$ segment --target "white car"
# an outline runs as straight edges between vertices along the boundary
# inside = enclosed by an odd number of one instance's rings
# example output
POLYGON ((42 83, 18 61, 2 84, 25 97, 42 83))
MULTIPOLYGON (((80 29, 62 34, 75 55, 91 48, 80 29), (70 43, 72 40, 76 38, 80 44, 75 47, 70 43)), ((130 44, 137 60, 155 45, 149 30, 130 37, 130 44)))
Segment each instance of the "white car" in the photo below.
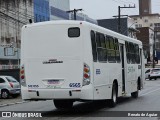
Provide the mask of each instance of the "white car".
POLYGON ((148 79, 146 78, 150 79, 148 80, 160 78, 160 68, 152 68, 148 69, 145 73, 145 78, 148 79))
POLYGON ((0 89, 1 93, 0 94, 1 94, 1 98, 5 98, 4 99, 11 97, 9 96, 16 97, 19 95, 20 95, 20 84, 16 79, 11 76, 0 76, 0 89))

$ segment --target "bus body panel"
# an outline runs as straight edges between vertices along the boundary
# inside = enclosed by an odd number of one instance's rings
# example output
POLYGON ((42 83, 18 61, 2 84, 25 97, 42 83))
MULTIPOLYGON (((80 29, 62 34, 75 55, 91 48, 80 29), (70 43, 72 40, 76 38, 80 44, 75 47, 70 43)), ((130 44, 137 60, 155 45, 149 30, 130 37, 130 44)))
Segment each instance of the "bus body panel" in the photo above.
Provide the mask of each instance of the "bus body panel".
POLYGON ((83 59, 83 48, 84 50, 83 43, 83 29, 80 24, 78 25, 54 25, 53 25, 26 27, 23 28, 22 33, 22 60, 21 65, 24 65, 25 69, 25 77, 27 85, 26 88, 22 87, 22 99, 51 99, 55 98, 60 99, 64 98, 71 99, 79 99, 81 98, 86 99, 85 96, 88 99, 93 99, 93 92, 91 94, 90 91, 93 91, 92 88, 89 89, 84 87, 82 90, 83 73, 83 69, 85 61, 83 59), (79 27, 81 32, 80 37, 74 38, 68 38, 68 29, 73 27, 79 27), (39 91, 39 97, 37 94, 35 91, 39 91), (72 95, 69 94, 70 90, 72 93, 72 95), (82 91, 83 95, 79 95, 82 91), (60 33, 66 33, 61 35, 60 33), (29 95, 24 95, 27 93, 29 95))
POLYGON ((118 96, 123 96, 124 92, 129 94, 137 90, 137 80, 139 75, 143 81, 144 75, 144 65, 139 71, 138 66, 142 64, 128 64, 126 56, 125 41, 132 42, 137 44, 141 47, 141 42, 132 39, 116 33, 101 27, 84 22, 74 21, 64 21, 56 22, 58 21, 42 23, 24 26, 22 30, 22 39, 21 66, 24 66, 25 70, 25 77, 27 85, 26 87, 22 86, 22 99, 38 99, 65 99, 88 100, 94 100, 111 99, 112 95, 112 88, 114 80, 117 80, 118 84, 118 96), (119 44, 121 43, 124 47, 125 74, 125 91, 122 91, 122 64, 120 61, 119 63, 101 62, 100 61, 94 62, 93 59, 91 40, 90 32, 93 31, 102 33, 106 35, 112 36, 118 39, 119 44), (90 84, 83 86, 84 72, 84 63, 88 66, 90 70, 90 84), (80 36, 72 38, 68 37, 68 29, 74 27, 80 28, 80 36))

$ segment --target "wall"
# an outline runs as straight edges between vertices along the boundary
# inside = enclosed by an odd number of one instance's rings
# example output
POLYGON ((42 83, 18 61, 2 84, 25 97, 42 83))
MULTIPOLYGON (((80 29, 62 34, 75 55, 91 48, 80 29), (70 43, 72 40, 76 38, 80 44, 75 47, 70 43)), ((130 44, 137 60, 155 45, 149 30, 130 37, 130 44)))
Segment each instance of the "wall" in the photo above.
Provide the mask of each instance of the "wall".
POLYGON ((19 49, 18 49, 18 53, 17 51, 14 56, 5 56, 4 53, 4 47, 8 47, 9 46, 13 47, 17 49, 18 48, 20 48, 21 40, 21 29, 24 24, 27 24, 29 19, 33 19, 33 1, 31 0, 0 0, 0 60, 18 59, 19 59, 19 49))

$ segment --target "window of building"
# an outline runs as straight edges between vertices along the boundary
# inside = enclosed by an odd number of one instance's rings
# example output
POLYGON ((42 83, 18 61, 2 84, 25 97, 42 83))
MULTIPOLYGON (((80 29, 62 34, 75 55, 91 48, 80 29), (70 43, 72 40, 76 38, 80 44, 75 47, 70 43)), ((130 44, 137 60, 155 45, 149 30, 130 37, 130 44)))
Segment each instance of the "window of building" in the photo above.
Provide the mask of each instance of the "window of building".
POLYGON ((137 18, 134 18, 134 20, 137 20, 137 18))
POLYGON ((148 19, 145 19, 144 22, 148 22, 148 19))
POLYGON ((150 27, 154 26, 153 25, 153 23, 150 23, 150 27))

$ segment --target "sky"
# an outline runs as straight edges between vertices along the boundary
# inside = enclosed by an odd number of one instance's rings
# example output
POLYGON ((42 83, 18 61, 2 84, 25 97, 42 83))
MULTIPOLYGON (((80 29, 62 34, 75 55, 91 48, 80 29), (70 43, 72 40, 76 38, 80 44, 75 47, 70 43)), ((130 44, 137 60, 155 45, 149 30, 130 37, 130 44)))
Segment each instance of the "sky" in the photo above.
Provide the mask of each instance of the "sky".
MULTIPOLYGON (((130 6, 134 6, 135 3, 136 8, 129 8, 121 9, 121 15, 138 15, 139 13, 139 7, 138 0, 70 0, 70 9, 83 9, 82 13, 86 14, 87 15, 91 18, 96 19, 103 19, 112 18, 112 16, 117 16, 118 14, 118 6, 124 7, 123 6, 125 5, 126 7, 130 5, 130 6)), ((151 0, 152 2, 152 13, 160 13, 160 0, 151 0)))

